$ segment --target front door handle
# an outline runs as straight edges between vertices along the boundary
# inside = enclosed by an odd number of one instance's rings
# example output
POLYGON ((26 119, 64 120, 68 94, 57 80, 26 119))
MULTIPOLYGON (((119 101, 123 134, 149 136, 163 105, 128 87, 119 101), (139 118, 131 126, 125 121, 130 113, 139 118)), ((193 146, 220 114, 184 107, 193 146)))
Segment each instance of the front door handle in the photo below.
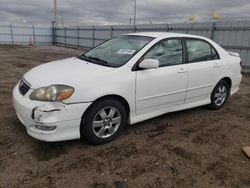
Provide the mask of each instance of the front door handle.
POLYGON ((213 67, 216 68, 220 67, 221 66, 219 62, 215 62, 217 63, 214 63, 213 67))
POLYGON ((185 68, 180 68, 178 72, 179 73, 186 73, 187 71, 187 69, 185 68))

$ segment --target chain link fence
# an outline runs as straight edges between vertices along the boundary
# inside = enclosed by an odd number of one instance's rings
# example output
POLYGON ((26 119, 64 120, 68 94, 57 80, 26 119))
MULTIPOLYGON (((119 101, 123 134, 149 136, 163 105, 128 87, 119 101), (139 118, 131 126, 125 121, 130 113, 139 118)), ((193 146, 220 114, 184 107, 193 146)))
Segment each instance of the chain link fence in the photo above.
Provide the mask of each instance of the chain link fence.
POLYGON ((24 45, 28 44, 45 45, 51 45, 53 41, 52 27, 33 26, 19 25, 7 24, 9 25, 0 25, 0 44, 19 44, 24 45))
POLYGON ((134 32, 144 32, 153 31, 170 32, 194 34, 204 36, 213 40, 229 51, 238 52, 243 60, 244 70, 250 72, 250 21, 232 21, 230 22, 214 22, 192 23, 164 24, 154 24, 136 25, 136 28, 132 25, 101 26, 66 26, 64 27, 60 26, 55 28, 51 27, 32 26, 8 25, 0 25, 0 43, 15 44, 22 44, 53 45, 75 48, 91 48, 96 46, 104 41, 122 34, 134 32))
POLYGON ((104 41, 122 34, 134 32, 142 32, 155 31, 168 32, 185 33, 199 35, 209 38, 213 40, 219 44, 228 51, 232 51, 240 53, 242 59, 244 64, 244 70, 250 71, 250 21, 235 21, 233 22, 216 22, 194 23, 165 24, 156 24, 138 25, 134 28, 132 25, 110 26, 87 26, 65 27, 59 27, 55 28, 55 34, 54 41, 56 45, 68 47, 78 47, 91 48, 96 46, 104 41))

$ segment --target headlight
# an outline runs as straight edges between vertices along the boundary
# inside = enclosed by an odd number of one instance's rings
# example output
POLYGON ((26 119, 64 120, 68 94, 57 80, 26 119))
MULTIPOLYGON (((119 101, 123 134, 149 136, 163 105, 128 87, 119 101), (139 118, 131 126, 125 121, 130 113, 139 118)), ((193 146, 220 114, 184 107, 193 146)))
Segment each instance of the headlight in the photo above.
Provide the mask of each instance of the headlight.
POLYGON ((64 100, 68 98, 73 94, 74 90, 74 88, 69 86, 63 85, 53 85, 46 87, 42 87, 35 90, 30 94, 30 98, 31 100, 46 101, 60 101, 64 100))

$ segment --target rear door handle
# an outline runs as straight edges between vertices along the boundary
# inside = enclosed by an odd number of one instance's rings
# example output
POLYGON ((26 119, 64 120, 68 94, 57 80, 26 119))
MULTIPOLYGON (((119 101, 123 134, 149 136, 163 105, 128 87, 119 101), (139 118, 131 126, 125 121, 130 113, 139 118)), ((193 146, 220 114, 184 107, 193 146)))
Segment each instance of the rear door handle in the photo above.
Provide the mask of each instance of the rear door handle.
POLYGON ((187 69, 185 68, 180 68, 178 72, 176 73, 186 73, 187 71, 187 69))

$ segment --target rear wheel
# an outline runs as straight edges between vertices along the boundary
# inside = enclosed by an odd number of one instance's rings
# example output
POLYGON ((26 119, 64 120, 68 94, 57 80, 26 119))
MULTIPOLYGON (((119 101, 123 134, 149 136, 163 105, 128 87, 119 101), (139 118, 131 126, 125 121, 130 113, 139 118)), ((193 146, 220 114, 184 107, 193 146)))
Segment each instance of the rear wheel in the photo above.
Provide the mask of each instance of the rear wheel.
POLYGON ((127 117, 125 108, 124 107, 120 102, 112 99, 108 99, 106 100, 100 101, 94 104, 90 108, 86 113, 84 116, 81 126, 81 135, 91 144, 97 145, 98 144, 103 144, 109 142, 113 140, 117 137, 124 127, 125 126, 127 117))
POLYGON ((221 80, 215 87, 211 95, 211 104, 208 106, 212 109, 219 109, 224 105, 227 100, 228 97, 230 93, 230 88, 228 84, 225 80, 221 80))

